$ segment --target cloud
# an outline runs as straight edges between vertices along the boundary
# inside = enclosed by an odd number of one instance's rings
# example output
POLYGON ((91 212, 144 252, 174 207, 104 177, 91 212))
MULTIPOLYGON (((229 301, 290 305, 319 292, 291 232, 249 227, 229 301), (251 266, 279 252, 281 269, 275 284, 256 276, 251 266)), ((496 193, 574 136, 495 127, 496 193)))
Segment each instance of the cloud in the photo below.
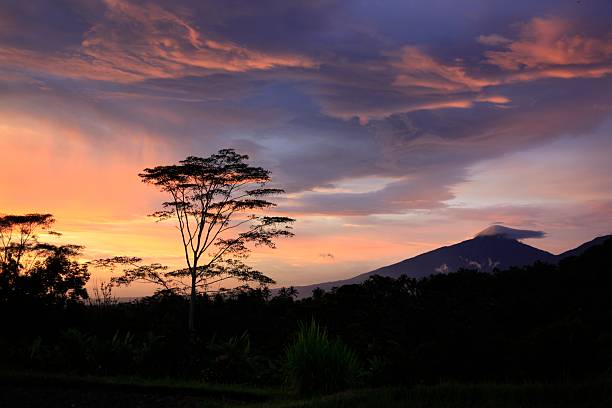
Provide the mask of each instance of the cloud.
POLYGON ((479 53, 465 58, 452 57, 452 50, 438 51, 436 56, 424 45, 405 45, 391 51, 382 51, 376 62, 340 66, 343 72, 322 70, 319 75, 324 78, 324 91, 314 93, 326 114, 346 120, 356 118, 364 125, 373 120, 379 120, 398 114, 426 110, 469 109, 480 103, 492 103, 497 108, 507 108, 513 98, 507 94, 508 87, 548 79, 569 80, 579 78, 602 78, 612 74, 612 31, 597 35, 587 35, 580 32, 577 24, 566 19, 537 17, 517 25, 519 29, 514 37, 497 34, 481 35, 476 38, 476 42, 496 49, 483 52, 481 46, 474 51, 479 53))
POLYGON ((335 256, 331 253, 321 253, 320 252, 319 257, 324 259, 325 260, 335 261, 335 256))
POLYGON ((385 119, 395 114, 422 111, 432 111, 450 109, 468 109, 478 104, 492 104, 498 107, 510 103, 510 98, 497 92, 486 90, 487 87, 500 84, 500 80, 471 75, 466 67, 459 63, 446 63, 436 60, 417 47, 405 46, 398 50, 383 53, 378 62, 331 68, 326 66, 317 71, 318 77, 312 80, 313 86, 309 91, 320 105, 323 112, 327 115, 345 120, 358 119, 363 126, 373 120, 385 119))
POLYGON ((470 109, 421 110, 370 121, 367 126, 359 126, 356 121, 340 124, 327 121, 296 128, 297 137, 283 149, 274 172, 283 180, 291 180, 295 187, 292 191, 312 189, 317 186, 333 186, 336 180, 371 176, 402 178, 404 185, 394 188, 382 182, 378 193, 356 194, 344 193, 340 194, 313 192, 294 198, 300 211, 331 214, 395 213, 417 209, 439 208, 456 195, 456 184, 469 178, 464 171, 479 161, 498 158, 513 152, 524 151, 537 146, 544 146, 563 135, 588 135, 595 131, 601 122, 612 110, 603 107, 611 103, 612 82, 595 80, 588 81, 573 79, 554 87, 546 83, 503 89, 513 98, 508 109, 498 109, 495 105, 475 103, 470 109), (420 198, 425 188, 429 190, 430 202, 420 198), (595 110, 595 104, 603 108, 595 110))
MULTIPOLYGON (((490 45, 501 45, 501 50, 487 51, 485 55, 487 63, 498 67, 506 71, 523 72, 527 75, 510 75, 509 80, 515 81, 530 80, 549 77, 558 78, 587 77, 599 77, 612 73, 612 31, 596 37, 579 32, 576 26, 570 20, 562 18, 546 18, 536 17, 527 22, 520 25, 518 38, 510 41, 505 41, 490 45)), ((494 34, 486 37, 491 38, 494 34)))
MULTIPOLYGON (((348 10, 337 4, 317 3, 309 15, 303 6, 264 10, 251 6, 234 9, 183 2, 175 4, 108 0, 85 18, 86 28, 73 48, 62 42, 59 49, 44 53, 40 47, 0 47, 7 65, 17 61, 40 74, 33 77, 48 91, 30 90, 28 95, 5 94, 19 109, 57 121, 76 125, 92 138, 131 138, 130 134, 146 134, 171 144, 176 155, 186 152, 205 155, 218 146, 239 144, 272 169, 277 181, 297 196, 292 199, 296 211, 324 214, 400 213, 415 210, 444 208, 456 194, 453 187, 467 178, 466 168, 479 161, 530 148, 564 134, 586 132, 609 114, 605 106, 611 102, 604 77, 605 65, 551 66, 510 70, 491 64, 476 41, 504 53, 527 37, 529 19, 517 33, 470 36, 464 40, 473 47, 456 51, 452 47, 399 37, 389 41, 381 33, 384 27, 359 27, 348 17, 337 24, 321 10, 327 10, 334 19, 348 10), (393 178, 394 183, 381 183, 377 192, 320 192, 342 180, 371 176, 393 178), (45 73, 82 79, 104 79, 104 84, 45 77, 45 73), (261 18, 268 22, 250 36, 249 32, 261 18), (537 79, 557 78, 554 87, 537 79), (355 38, 365 38, 358 48, 352 43, 355 38), (577 82, 576 74, 594 80, 577 82), (284 21, 295 13, 293 26, 284 21), (285 31, 282 36, 274 35, 279 26, 285 31), (319 43, 323 53, 312 53, 319 43)), ((3 86, 13 92, 16 85, 5 82, 3 86)), ((562 26, 571 36, 574 25, 562 26)))
POLYGON ((483 230, 475 236, 478 237, 497 236, 515 240, 533 238, 543 238, 546 234, 542 231, 516 229, 497 224, 489 227, 483 230))
POLYGON ((174 71, 183 75, 193 69, 219 70, 233 72, 239 72, 257 69, 270 69, 276 67, 312 67, 315 63, 308 58, 290 55, 274 55, 248 49, 228 41, 204 37, 186 18, 169 11, 154 3, 138 6, 126 0, 106 0, 107 10, 103 19, 92 27, 86 34, 81 44, 86 54, 128 72, 133 72, 142 76, 162 78, 168 75, 178 75, 174 71))
POLYGON ((421 50, 413 46, 405 46, 398 51, 388 54, 394 58, 391 62, 391 66, 396 69, 396 75, 393 85, 400 87, 405 87, 421 89, 428 92, 440 92, 444 93, 464 91, 479 91, 484 87, 490 85, 490 81, 473 77, 468 74, 465 68, 459 65, 453 65, 441 63, 436 61, 421 50))
POLYGON ((509 83, 530 81, 545 78, 562 78, 566 79, 578 77, 588 78, 599 77, 612 73, 612 31, 596 36, 589 36, 579 32, 575 24, 567 19, 537 17, 519 25, 520 29, 516 39, 511 39, 497 34, 481 35, 476 38, 478 43, 502 49, 486 51, 484 55, 486 63, 511 72, 500 75, 486 73, 472 64, 471 68, 474 73, 468 73, 468 68, 460 63, 449 64, 437 61, 415 46, 406 46, 395 52, 388 54, 398 58, 390 63, 398 70, 394 85, 418 88, 446 93, 465 91, 479 91, 486 87, 496 86, 509 83))
POLYGON ((382 53, 382 63, 358 65, 346 68, 350 74, 323 70, 319 74, 327 79, 324 83, 324 91, 314 93, 326 114, 346 120, 357 118, 362 125, 371 121, 384 119, 394 114, 430 110, 457 109, 468 109, 479 103, 489 103, 503 106, 511 101, 508 97, 495 93, 482 91, 486 87, 498 84, 498 80, 486 78, 479 78, 468 73, 468 69, 460 63, 445 63, 435 59, 417 46, 404 46, 397 50, 382 53))
POLYGON ((0 53, 5 64, 33 71, 37 71, 65 77, 120 82, 131 82, 154 78, 174 78, 192 75, 205 75, 211 72, 243 72, 253 70, 267 70, 280 67, 309 68, 317 65, 310 57, 280 53, 267 53, 247 48, 226 40, 204 36, 186 17, 151 2, 137 4, 127 0, 105 0, 103 13, 85 33, 79 46, 50 53, 13 47, 4 47, 0 53))
MULTIPOLYGON (((0 185, 2 204, 17 211, 37 203, 65 218, 83 217, 74 240, 91 246, 93 252, 129 252, 130 243, 143 241, 143 252, 174 255, 172 230, 162 239, 152 225, 137 236, 118 224, 100 236, 89 219, 100 213, 110 218, 142 216, 155 208, 162 198, 139 182, 136 174, 145 166, 174 162, 190 154, 203 156, 228 145, 250 154, 253 162, 272 170, 273 181, 290 192, 277 208, 297 217, 296 239, 281 243, 284 249, 273 254, 258 251, 258 266, 286 284, 352 275, 466 238, 484 225, 499 222, 549 234, 540 244, 551 250, 564 250, 612 229, 606 142, 589 138, 612 113, 612 82, 610 72, 609 1, 590 1, 588 7, 561 5, 555 0, 502 2, 494 7, 438 0, 439 8, 429 4, 320 1, 257 1, 204 2, 191 0, 77 1, 46 1, 11 2, 0 15, 0 153, 9 169, 27 167, 22 172, 8 172, 0 185), (566 137, 591 150, 570 149, 573 155, 560 157, 551 144, 566 137), (532 164, 516 154, 536 149, 532 164), (323 257, 332 247, 336 262, 323 257), (86 179, 100 179, 100 183, 83 184, 86 179)), ((610 128, 602 130, 602 139, 609 140, 610 128)))
POLYGON ((476 38, 477 42, 484 45, 493 46, 510 43, 512 41, 511 40, 503 36, 496 34, 491 34, 489 35, 481 35, 476 38))
POLYGON ((452 184, 464 175, 460 172, 452 174, 430 172, 423 174, 415 174, 398 181, 392 182, 377 190, 359 193, 333 193, 327 194, 306 192, 300 195, 293 202, 283 206, 285 212, 327 215, 356 216, 375 214, 382 214, 403 213, 409 210, 420 209, 433 209, 445 206, 441 203, 453 197, 448 185, 452 184))
POLYGON ((498 107, 507 104, 512 101, 508 98, 500 95, 479 95, 477 94, 470 97, 448 97, 430 98, 427 100, 411 100, 407 98, 403 101, 399 101, 388 106, 371 107, 363 108, 354 106, 356 105, 350 102, 344 106, 337 104, 326 109, 326 113, 342 119, 349 120, 353 118, 357 118, 360 124, 365 125, 374 120, 383 120, 395 114, 401 113, 405 114, 413 112, 424 111, 433 111, 447 109, 468 109, 473 107, 478 103, 491 103, 498 107))

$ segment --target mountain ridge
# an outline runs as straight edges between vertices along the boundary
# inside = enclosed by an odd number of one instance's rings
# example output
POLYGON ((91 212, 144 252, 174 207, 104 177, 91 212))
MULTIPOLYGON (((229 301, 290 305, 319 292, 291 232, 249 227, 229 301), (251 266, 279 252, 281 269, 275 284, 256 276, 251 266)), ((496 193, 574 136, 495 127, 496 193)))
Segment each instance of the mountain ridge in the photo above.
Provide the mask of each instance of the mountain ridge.
MULTIPOLYGON (((454 244, 441 247, 383 267, 345 279, 295 287, 300 297, 308 297, 315 288, 327 290, 344 285, 361 283, 374 275, 388 276, 396 278, 404 274, 414 278, 420 278, 434 274, 452 272, 462 268, 476 269, 485 272, 492 272, 495 268, 504 269, 516 266, 530 265, 537 261, 552 263, 557 263, 566 257, 578 255, 590 248, 612 238, 612 235, 606 235, 595 238, 576 247, 557 255, 551 253, 526 244, 517 240, 531 232, 526 230, 514 230, 508 227, 496 226, 496 229, 487 228, 473 238, 454 244), (491 231, 500 231, 496 235, 491 231)), ((532 237, 541 237, 544 233, 533 231, 532 237)))

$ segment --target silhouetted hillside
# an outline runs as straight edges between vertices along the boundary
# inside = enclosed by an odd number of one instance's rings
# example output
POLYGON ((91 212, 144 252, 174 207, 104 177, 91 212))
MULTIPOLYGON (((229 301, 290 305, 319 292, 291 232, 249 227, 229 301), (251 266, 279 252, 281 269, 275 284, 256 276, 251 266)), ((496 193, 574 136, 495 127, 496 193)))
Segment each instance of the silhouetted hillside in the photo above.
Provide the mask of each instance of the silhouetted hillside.
POLYGON ((577 256, 582 255, 585 251, 594 246, 601 245, 609 239, 612 238, 612 235, 606 235, 604 236, 600 236, 577 247, 557 255, 557 259, 560 260, 572 256, 577 256))
POLYGON ((517 266, 530 265, 537 261, 551 263, 556 263, 565 257, 579 255, 592 246, 603 243, 610 235, 597 238, 578 247, 558 255, 536 248, 518 241, 515 237, 530 237, 529 233, 538 238, 540 233, 536 231, 516 230, 511 228, 495 225, 484 230, 471 239, 453 245, 442 247, 391 265, 385 266, 369 272, 348 279, 297 287, 300 297, 309 296, 316 287, 326 290, 343 285, 361 283, 373 275, 396 278, 402 275, 417 279, 437 273, 445 273, 457 271, 461 268, 472 269, 482 272, 491 272, 495 269, 506 269, 517 266))

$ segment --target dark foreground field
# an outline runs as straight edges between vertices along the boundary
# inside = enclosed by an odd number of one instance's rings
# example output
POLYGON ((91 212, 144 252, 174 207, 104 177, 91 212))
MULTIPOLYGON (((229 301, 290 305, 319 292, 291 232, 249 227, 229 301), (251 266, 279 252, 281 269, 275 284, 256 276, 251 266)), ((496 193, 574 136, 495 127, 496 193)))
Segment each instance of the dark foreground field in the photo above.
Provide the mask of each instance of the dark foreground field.
POLYGON ((452 383, 424 386, 354 390, 327 396, 303 399, 278 389, 258 389, 235 386, 224 386, 193 383, 179 383, 168 381, 152 381, 129 378, 105 378, 3 373, 0 377, 0 407, 113 407, 145 407, 149 408, 168 407, 250 407, 255 408, 330 407, 362 407, 469 408, 544 407, 612 407, 612 383, 610 379, 580 383, 562 383, 550 384, 538 383, 524 384, 452 383))
POLYGON ((6 298, 0 304, 0 408, 9 407, 298 407, 496 407, 612 407, 612 239, 558 265, 540 264, 490 274, 467 270, 422 279, 373 277, 359 285, 348 285, 298 301, 286 290, 273 297, 261 288, 199 299, 199 315, 205 317, 196 332, 186 331, 184 320, 187 302, 182 296, 165 294, 126 304, 47 303, 47 297, 36 298, 7 286, 6 298))

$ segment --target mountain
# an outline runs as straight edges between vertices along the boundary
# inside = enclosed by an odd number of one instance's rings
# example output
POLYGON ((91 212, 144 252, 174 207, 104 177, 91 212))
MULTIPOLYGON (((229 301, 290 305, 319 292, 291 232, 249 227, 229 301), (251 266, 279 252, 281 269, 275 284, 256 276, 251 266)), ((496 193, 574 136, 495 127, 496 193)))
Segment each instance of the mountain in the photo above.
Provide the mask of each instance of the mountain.
POLYGON ((575 248, 562 253, 557 256, 559 260, 567 257, 574 256, 579 256, 591 247, 603 244, 607 240, 612 238, 612 235, 602 236, 598 237, 579 246, 575 248))
POLYGON ((452 245, 439 248, 400 262, 377 269, 348 279, 305 286, 296 287, 301 298, 310 295, 316 287, 326 290, 344 285, 361 283, 374 275, 388 276, 396 278, 403 275, 415 278, 421 278, 436 273, 443 273, 452 272, 462 268, 476 269, 486 272, 492 272, 495 268, 504 269, 514 266, 522 266, 532 264, 537 261, 556 263, 561 259, 568 256, 578 255, 595 245, 602 243, 612 235, 600 237, 559 255, 555 255, 546 251, 521 243, 518 239, 543 237, 544 233, 540 231, 519 230, 499 225, 494 225, 484 230, 471 239, 452 245))

